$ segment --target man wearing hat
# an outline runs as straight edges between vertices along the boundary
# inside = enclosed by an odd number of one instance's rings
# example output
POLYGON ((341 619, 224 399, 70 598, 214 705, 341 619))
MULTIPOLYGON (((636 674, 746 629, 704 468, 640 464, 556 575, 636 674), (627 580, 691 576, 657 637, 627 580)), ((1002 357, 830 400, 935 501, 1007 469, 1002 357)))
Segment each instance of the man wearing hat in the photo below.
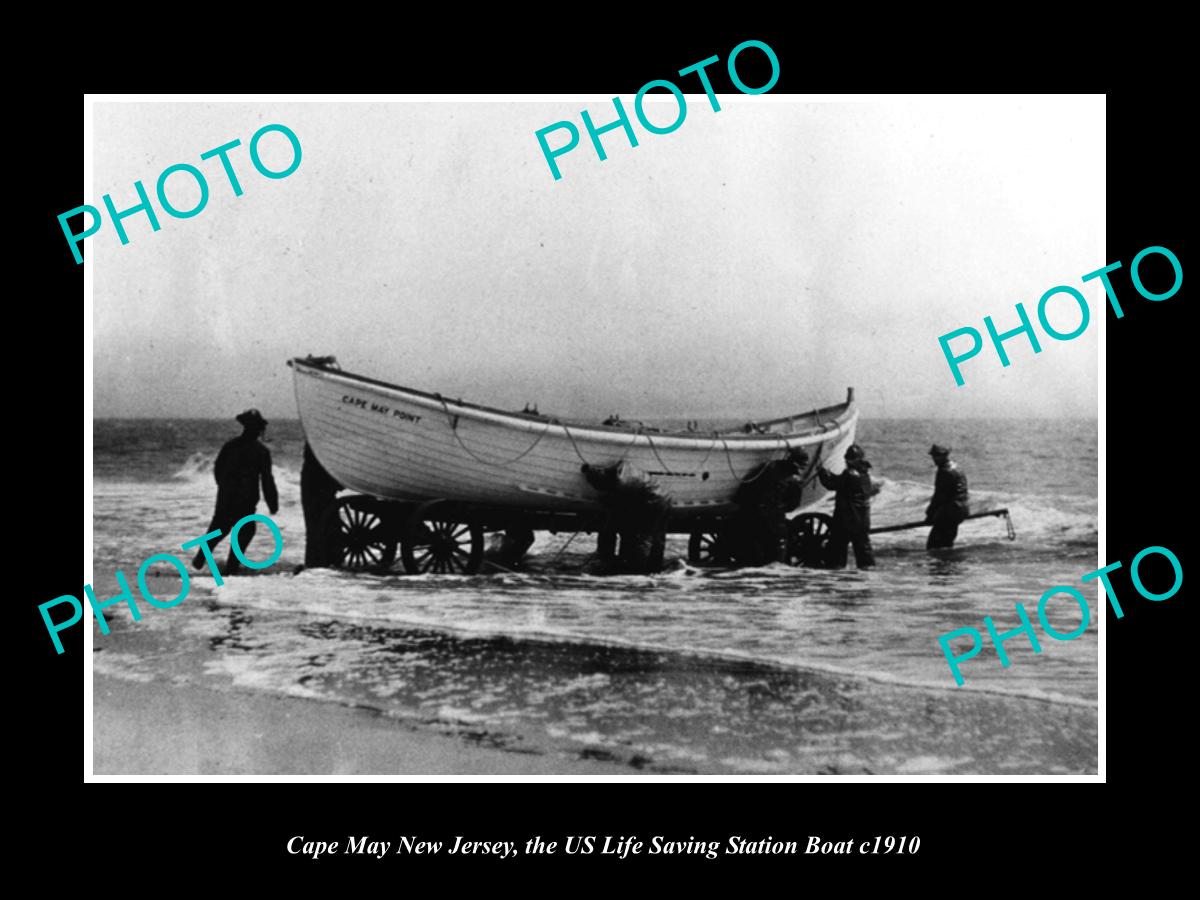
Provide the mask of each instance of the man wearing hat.
POLYGON ((926 511, 926 522, 933 524, 927 542, 927 549, 951 548, 956 538, 958 526, 969 514, 967 478, 950 458, 950 448, 934 443, 929 452, 937 467, 934 495, 926 511))
MULTIPOLYGON (((270 451, 258 440, 268 424, 257 409, 249 409, 235 417, 243 428, 243 433, 224 444, 213 467, 218 489, 215 513, 207 531, 220 530, 223 538, 240 519, 255 512, 260 497, 259 482, 271 515, 278 512, 278 496, 271 469, 270 451)), ((256 523, 252 521, 243 526, 239 533, 240 549, 245 552, 256 532, 256 523)), ((231 546, 226 569, 230 573, 237 572, 240 566, 231 546)), ((204 553, 198 550, 193 562, 194 568, 201 569, 204 563, 204 553)), ((217 538, 210 546, 215 546, 221 539, 217 538)))
POLYGON ((859 445, 853 443, 844 454, 845 468, 841 474, 834 474, 822 466, 818 468, 818 476, 823 486, 836 492, 834 513, 826 550, 826 565, 831 568, 845 568, 848 562, 847 545, 853 544, 856 563, 859 569, 874 566, 875 562, 869 536, 870 528, 870 497, 877 493, 871 483, 869 472, 871 465, 865 458, 865 453, 859 445))
POLYGON ((734 557, 738 565, 761 566, 784 560, 787 547, 788 525, 786 514, 800 506, 804 486, 802 478, 809 464, 809 455, 802 447, 790 447, 783 458, 766 462, 745 476, 734 497, 739 509, 737 518, 734 557))

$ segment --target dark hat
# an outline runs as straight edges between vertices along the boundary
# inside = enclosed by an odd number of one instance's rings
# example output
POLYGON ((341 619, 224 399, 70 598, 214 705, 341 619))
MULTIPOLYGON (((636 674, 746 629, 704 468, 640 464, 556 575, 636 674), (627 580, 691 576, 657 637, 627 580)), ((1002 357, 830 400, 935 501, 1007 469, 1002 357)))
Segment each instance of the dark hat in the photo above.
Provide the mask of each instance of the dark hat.
POLYGON ((243 412, 235 417, 237 422, 247 428, 255 426, 262 428, 266 427, 268 423, 262 416, 257 409, 252 408, 243 412))
POLYGON ((844 455, 846 459, 853 460, 860 460, 865 459, 865 453, 862 447, 856 444, 852 444, 846 451, 844 455))
POLYGON ((951 448, 941 445, 933 444, 929 452, 930 456, 950 456, 951 448))

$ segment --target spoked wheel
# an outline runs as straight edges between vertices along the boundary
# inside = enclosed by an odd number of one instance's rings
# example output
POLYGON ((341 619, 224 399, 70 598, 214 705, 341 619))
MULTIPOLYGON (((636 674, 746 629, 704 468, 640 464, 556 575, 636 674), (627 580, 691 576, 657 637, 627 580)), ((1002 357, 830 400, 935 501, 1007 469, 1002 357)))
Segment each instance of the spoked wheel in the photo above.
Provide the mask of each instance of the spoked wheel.
POLYGON ((389 567, 396 557, 397 542, 381 518, 379 502, 370 497, 357 495, 341 498, 334 509, 325 531, 330 564, 336 567, 351 570, 369 570, 389 567))
POLYGON ((727 536, 719 532, 693 531, 690 537, 688 548, 688 559, 691 564, 703 566, 728 566, 734 561, 730 541, 727 536))
POLYGON ((448 518, 427 521, 421 528, 409 529, 420 533, 412 538, 403 541, 401 551, 405 569, 410 574, 476 574, 480 569, 483 557, 484 539, 482 526, 476 523, 469 523, 448 518))
POLYGON ((789 565, 816 568, 823 566, 832 520, 830 516, 824 513, 804 513, 790 520, 787 559, 789 565))

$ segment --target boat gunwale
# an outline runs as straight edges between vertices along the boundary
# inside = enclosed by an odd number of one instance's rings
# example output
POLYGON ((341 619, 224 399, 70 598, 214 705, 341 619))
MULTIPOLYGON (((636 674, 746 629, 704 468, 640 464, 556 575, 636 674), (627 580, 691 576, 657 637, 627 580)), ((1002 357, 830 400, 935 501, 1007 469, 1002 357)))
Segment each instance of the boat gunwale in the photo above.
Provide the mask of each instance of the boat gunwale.
POLYGON ((595 441, 635 445, 641 437, 648 443, 683 449, 705 448, 719 441, 729 450, 760 451, 810 443, 813 438, 824 440, 839 434, 858 416, 852 388, 848 392, 848 399, 842 403, 753 424, 763 429, 800 419, 817 419, 811 427, 801 431, 753 433, 712 431, 706 432, 632 430, 626 427, 561 420, 553 417, 503 410, 393 384, 340 369, 332 369, 297 357, 287 362, 298 374, 362 384, 393 393, 424 408, 527 431, 544 433, 553 427, 561 428, 568 438, 580 437, 595 441), (821 421, 826 414, 830 415, 829 421, 821 421))

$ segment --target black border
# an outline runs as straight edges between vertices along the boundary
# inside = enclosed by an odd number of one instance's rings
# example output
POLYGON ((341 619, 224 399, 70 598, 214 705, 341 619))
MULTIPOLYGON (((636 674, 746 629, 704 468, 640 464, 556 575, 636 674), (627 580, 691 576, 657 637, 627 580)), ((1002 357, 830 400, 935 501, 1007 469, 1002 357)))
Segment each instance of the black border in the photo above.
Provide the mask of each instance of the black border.
MULTIPOLYGON (((1027 849, 1050 848, 1059 861, 1077 860, 1109 838, 1112 824, 1081 788, 1041 784, 872 785, 869 791, 850 785, 535 784, 205 785, 203 803, 192 786, 90 785, 82 796, 80 715, 81 629, 64 634, 66 654, 57 657, 48 642, 35 604, 79 589, 76 559, 62 521, 79 472, 73 441, 78 423, 63 396, 77 396, 64 313, 78 305, 83 271, 72 262, 54 216, 85 201, 78 184, 81 93, 68 89, 26 101, 23 114, 39 128, 21 227, 32 226, 37 276, 24 281, 17 322, 28 371, 45 374, 16 391, 11 442, 26 440, 34 447, 33 473, 16 477, 20 564, 11 567, 27 639, 21 670, 12 672, 23 719, 17 772, 32 774, 44 788, 36 810, 28 810, 30 829, 58 827, 69 813, 100 819, 113 848, 132 835, 169 837, 172 848, 213 848, 218 865, 249 875, 332 885, 369 872, 357 857, 301 865, 282 848, 292 834, 472 835, 522 840, 535 834, 661 834, 719 839, 734 833, 785 839, 919 833, 925 843, 918 857, 871 862, 819 857, 723 858, 718 868, 743 880, 767 867, 795 876, 811 871, 917 876, 934 885, 961 873, 973 889, 984 869, 1016 878, 1027 849)), ((900 41, 900 49, 869 67, 877 42, 842 38, 841 57, 819 47, 838 38, 822 28, 738 29, 738 36, 651 35, 615 20, 588 44, 582 33, 517 45, 510 36, 480 48, 423 34, 346 71, 338 90, 454 91, 632 94, 641 84, 753 37, 769 42, 782 61, 776 91, 1031 90, 1044 86, 1013 83, 1014 69, 1041 61, 1062 60, 1050 90, 1105 90, 1082 57, 1065 57, 1053 35, 1037 35, 984 57, 970 41, 934 49, 900 41)), ((1108 318, 1108 561, 1125 561, 1150 543, 1170 547, 1188 569, 1183 527, 1189 471, 1179 452, 1188 447, 1186 379, 1186 289, 1162 304, 1141 301, 1127 282, 1127 268, 1113 279, 1125 301, 1125 319, 1108 318)), ((1139 785, 1186 772, 1186 652, 1181 652, 1186 589, 1162 604, 1142 601, 1120 571, 1113 578, 1127 615, 1107 618, 1107 776, 1114 785, 1139 785)), ((1185 143, 1173 131, 1182 109, 1170 90, 1109 93, 1106 131, 1098 121, 1094 140, 1108 142, 1108 259, 1128 262, 1145 245, 1169 246, 1187 269, 1183 228, 1185 143)), ((590 857, 523 860, 515 871, 500 860, 433 857, 403 865, 490 877, 511 870, 526 878, 550 868, 617 873, 654 868, 709 879, 719 870, 709 861, 590 857)), ((212 70, 182 74, 154 87, 166 91, 251 90, 266 82, 243 76, 244 67, 213 80, 212 70)), ((327 70, 300 66, 292 80, 271 90, 331 90, 327 70)), ((178 860, 172 853, 142 853, 142 866, 153 870, 178 860)), ((94 90, 139 90, 140 85, 101 83, 94 90)), ((1082 54, 1087 35, 1079 34, 1069 44, 1082 54)), ((396 861, 374 870, 397 875, 396 861)))

